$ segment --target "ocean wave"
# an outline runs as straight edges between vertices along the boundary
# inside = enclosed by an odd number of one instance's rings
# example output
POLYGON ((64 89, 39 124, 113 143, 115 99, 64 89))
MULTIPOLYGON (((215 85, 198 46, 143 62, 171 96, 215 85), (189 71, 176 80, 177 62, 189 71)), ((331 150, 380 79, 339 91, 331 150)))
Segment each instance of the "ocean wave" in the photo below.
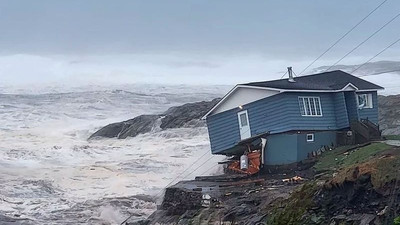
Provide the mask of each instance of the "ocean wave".
MULTIPOLYGON (((81 223, 94 224, 105 223, 114 224, 122 221, 128 215, 133 215, 139 219, 147 216, 156 209, 156 199, 159 199, 161 190, 187 168, 192 164, 199 165, 207 160, 206 164, 186 179, 192 178, 197 175, 214 171, 206 171, 222 157, 211 157, 206 127, 188 127, 161 131, 157 126, 149 133, 122 140, 114 139, 106 139, 87 141, 90 134, 100 127, 112 122, 126 120, 138 115, 163 112, 169 107, 189 102, 208 100, 218 97, 223 93, 217 91, 208 93, 202 89, 196 91, 193 87, 190 94, 181 95, 185 90, 169 87, 162 89, 144 87, 141 89, 137 88, 133 91, 121 89, 81 92, 36 94, 0 95, 3 107, 0 107, 0 215, 22 219, 28 224, 72 224, 81 223), (203 155, 202 160, 197 160, 203 155)), ((188 172, 182 175, 179 179, 185 178, 188 172)))

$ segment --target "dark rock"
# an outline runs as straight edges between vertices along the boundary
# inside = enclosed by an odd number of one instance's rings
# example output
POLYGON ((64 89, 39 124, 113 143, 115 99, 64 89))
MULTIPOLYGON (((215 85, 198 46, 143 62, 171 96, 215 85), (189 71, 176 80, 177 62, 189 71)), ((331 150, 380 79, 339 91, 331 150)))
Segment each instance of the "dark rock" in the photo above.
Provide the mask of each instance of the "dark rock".
POLYGON ((156 123, 156 121, 161 117, 157 115, 140 115, 142 116, 135 117, 135 118, 124 122, 123 125, 122 129, 119 135, 118 134, 118 138, 123 139, 124 139, 129 136, 132 137, 136 136, 139 134, 141 134, 149 132, 153 129, 156 123))
MULTIPOLYGON (((161 129, 176 128, 185 126, 189 123, 195 121, 200 121, 203 116, 219 101, 219 99, 215 99, 209 102, 205 101, 194 103, 190 103, 168 109, 164 114, 166 116, 162 119, 162 123, 160 126, 161 129)), ((200 126, 204 125, 204 123, 199 123, 200 126)), ((196 126, 196 122, 191 124, 196 126)))
POLYGON ((167 215, 180 215, 184 214, 188 210, 196 210, 202 208, 202 193, 179 188, 170 187, 166 189, 165 195, 163 201, 161 205, 161 209, 166 210, 167 215))
POLYGON ((96 132, 92 135, 91 135, 89 139, 96 137, 103 137, 112 138, 116 137, 120 139, 123 139, 129 136, 133 137, 144 133, 150 132, 153 128, 156 122, 160 117, 159 115, 142 115, 132 119, 122 122, 110 124, 102 128, 96 132))
POLYGON ((172 107, 165 112, 159 115, 142 115, 126 121, 110 124, 102 128, 90 136, 89 139, 105 137, 108 138, 115 138, 124 139, 128 137, 134 137, 140 134, 148 133, 154 129, 159 128, 163 130, 172 128, 189 127, 198 127, 205 126, 205 122, 201 120, 201 117, 205 115, 220 99, 215 99, 211 101, 205 101, 185 104, 180 106, 172 107))
POLYGON ((102 128, 91 135, 89 139, 96 137, 105 137, 109 138, 118 137, 118 136, 121 131, 123 127, 123 122, 118 122, 120 123, 116 123, 110 124, 102 128))

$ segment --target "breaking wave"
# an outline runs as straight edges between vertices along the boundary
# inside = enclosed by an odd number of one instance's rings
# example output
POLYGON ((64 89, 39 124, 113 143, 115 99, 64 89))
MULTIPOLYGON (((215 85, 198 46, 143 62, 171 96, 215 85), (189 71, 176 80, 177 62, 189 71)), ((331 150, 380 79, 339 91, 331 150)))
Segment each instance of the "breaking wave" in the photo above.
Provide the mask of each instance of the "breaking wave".
MULTIPOLYGON (((202 163, 210 156, 207 129, 203 127, 192 128, 188 127, 161 131, 156 125, 150 133, 122 140, 106 139, 87 141, 87 137, 97 129, 109 123, 129 119, 141 114, 160 113, 170 107, 189 102, 208 100, 222 95, 227 90, 215 88, 213 92, 206 91, 200 87, 164 87, 159 89, 135 86, 134 92, 128 89, 101 90, 80 92, 33 94, 0 94, 0 215, 23 220, 27 224, 75 224, 79 223, 94 224, 114 224, 122 222, 129 214, 138 219, 146 217, 154 211, 163 188, 192 163, 202 163), (201 160, 196 160, 204 154, 208 154, 201 160)), ((196 175, 216 172, 208 169, 222 158, 214 157, 206 165, 185 179, 192 178, 196 175)))

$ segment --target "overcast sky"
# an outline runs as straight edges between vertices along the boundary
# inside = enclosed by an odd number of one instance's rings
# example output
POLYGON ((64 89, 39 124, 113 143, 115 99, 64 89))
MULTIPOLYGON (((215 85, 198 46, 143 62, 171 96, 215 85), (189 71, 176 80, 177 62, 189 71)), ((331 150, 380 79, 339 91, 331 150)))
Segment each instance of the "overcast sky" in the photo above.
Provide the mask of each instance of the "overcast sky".
MULTIPOLYGON (((260 1, 210 0, 153 1, 149 0, 137 1, 133 0, 119 1, 97 0, 87 1, 21 0, 0 0, 0 82, 13 85, 43 82, 77 81, 84 82, 148 82, 171 83, 232 83, 265 79, 278 78, 287 66, 293 65, 295 71, 300 71, 309 63, 384 0, 327 1, 315 0, 260 1)), ((313 67, 331 64, 393 17, 400 12, 400 1, 389 0, 362 24, 318 62, 313 67)), ((343 61, 342 64, 362 63, 399 37, 400 17, 343 61)), ((398 59, 400 45, 390 49, 377 59, 398 59)))

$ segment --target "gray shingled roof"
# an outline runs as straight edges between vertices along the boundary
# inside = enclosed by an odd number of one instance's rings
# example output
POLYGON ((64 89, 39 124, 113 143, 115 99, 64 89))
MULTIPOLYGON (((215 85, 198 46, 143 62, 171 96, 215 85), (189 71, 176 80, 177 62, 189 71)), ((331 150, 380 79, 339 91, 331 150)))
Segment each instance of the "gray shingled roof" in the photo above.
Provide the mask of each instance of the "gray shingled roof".
POLYGON ((350 83, 356 86, 359 90, 382 89, 384 88, 377 85, 352 75, 342 71, 338 70, 333 71, 310 75, 303 76, 294 78, 295 82, 289 82, 288 79, 284 79, 268 81, 247 83, 243 85, 272 88, 288 90, 339 90, 343 89, 346 85, 350 83))

